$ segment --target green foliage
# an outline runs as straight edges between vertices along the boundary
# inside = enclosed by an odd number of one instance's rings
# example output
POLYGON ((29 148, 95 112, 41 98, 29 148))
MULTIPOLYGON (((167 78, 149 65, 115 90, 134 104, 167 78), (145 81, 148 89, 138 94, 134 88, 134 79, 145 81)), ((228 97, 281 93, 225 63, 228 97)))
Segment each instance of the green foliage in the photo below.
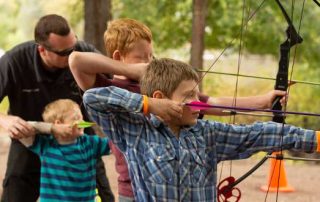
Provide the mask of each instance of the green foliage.
MULTIPOLYGON (((261 8, 257 10, 262 1, 248 0, 243 8, 243 1, 231 0, 216 0, 214 1, 208 1, 207 12, 205 44, 206 49, 220 49, 225 48, 232 40, 233 42, 229 52, 237 52, 238 48, 242 24, 247 25, 242 28, 242 39, 246 52, 257 54, 271 54, 275 56, 279 56, 279 45, 286 40, 285 31, 287 27, 287 23, 281 11, 275 1, 265 1, 261 8), (248 17, 253 18, 246 24, 248 17)), ((138 1, 126 0, 113 0, 113 14, 114 18, 124 17, 137 19, 145 23, 153 30, 154 40, 158 51, 162 51, 170 48, 179 48, 190 42, 192 21, 192 1, 150 0, 142 0, 138 1)), ((304 1, 294 1, 293 6, 291 1, 281 1, 288 14, 296 28, 304 39, 303 44, 299 46, 299 53, 296 57, 300 63, 307 63, 310 68, 316 68, 320 63, 318 56, 320 49, 319 42, 320 24, 308 22, 317 22, 320 11, 312 1, 306 1, 303 12, 303 18, 301 18, 301 13, 304 1), (302 19, 301 26, 299 20, 302 19)))
MULTIPOLYGON (((257 54, 265 56, 273 55, 272 64, 263 65, 262 60, 255 64, 249 64, 242 62, 241 69, 245 69, 244 73, 264 76, 275 77, 275 73, 278 68, 279 52, 279 45, 286 39, 285 32, 288 25, 275 1, 265 1, 264 5, 255 13, 261 1, 252 0, 246 1, 247 5, 243 8, 243 1, 233 0, 216 0, 208 1, 205 42, 206 50, 222 50, 232 41, 232 45, 217 63, 212 70, 226 71, 236 73, 238 60, 228 56, 237 57, 242 24, 246 24, 242 30, 243 51, 247 54, 257 54), (254 12, 255 14, 248 24, 244 23, 254 12)), ((140 20, 150 27, 153 32, 156 55, 172 57, 188 61, 192 26, 192 0, 181 1, 163 0, 141 0, 137 1, 127 0, 112 0, 113 18, 125 17, 140 20), (180 53, 176 50, 180 48, 180 53)), ((33 28, 38 18, 44 14, 55 13, 65 16, 70 22, 81 40, 83 31, 83 11, 84 1, 78 0, 58 0, 54 1, 38 0, 0 0, 0 48, 7 50, 19 43, 33 38, 33 28)), ((302 44, 298 46, 293 73, 295 80, 319 81, 320 71, 319 65, 320 39, 320 23, 317 23, 320 15, 320 9, 311 1, 306 1, 302 21, 300 27, 301 10, 303 1, 293 1, 295 5, 291 6, 291 1, 281 1, 292 20, 296 28, 300 33, 304 40, 302 44)), ((320 91, 319 87, 296 84, 292 88, 288 109, 294 111, 302 111, 319 112, 319 104, 320 91)), ((204 89, 210 96, 233 96, 235 81, 225 77, 216 77, 206 76, 203 82, 204 89)), ((273 88, 274 82, 266 82, 259 81, 253 83, 241 79, 239 83, 241 87, 238 93, 242 96, 260 94, 273 88), (255 86, 249 89, 248 86, 255 86)), ((316 128, 318 119, 307 117, 288 117, 288 122, 308 127, 316 128)), ((249 122, 257 118, 237 118, 237 120, 249 122)), ((213 60, 205 62, 205 68, 210 66, 213 60)), ((295 52, 291 51, 291 60, 295 52)), ((214 52, 215 57, 220 53, 214 52)))
POLYGON ((79 0, 58 0, 54 1, 38 0, 13 0, 9 1, 5 0, 0 0, 0 48, 7 50, 11 48, 19 43, 29 40, 33 40, 33 33, 34 27, 38 19, 45 14, 49 14, 53 13, 61 15, 68 19, 72 27, 75 29, 76 33, 81 36, 83 32, 83 27, 81 26, 83 23, 83 1, 79 0))
POLYGON ((0 39, 1 37, 0 44, 0 48, 7 49, 12 46, 12 41, 16 41, 16 38, 15 34, 18 28, 17 29, 16 23, 16 19, 18 15, 20 6, 17 2, 16 0, 9 1, 1 0, 0 1, 0 18, 2 19, 0 22, 0 39))
POLYGON ((84 10, 83 12, 84 5, 84 1, 80 0, 56 0, 53 2, 49 3, 48 1, 44 0, 37 0, 39 3, 39 5, 43 12, 41 15, 52 13, 58 14, 64 16, 69 22, 72 28, 74 28, 77 34, 81 38, 83 32, 83 28, 84 10))
MULTIPOLYGON (((243 1, 231 0, 208 1, 205 43, 206 49, 223 49, 232 41, 232 45, 214 67, 213 70, 236 73, 238 60, 228 56, 234 55, 238 50, 241 27, 254 12, 255 14, 242 31, 242 39, 245 52, 250 54, 273 55, 271 64, 264 64, 261 57, 256 61, 250 62, 253 58, 246 58, 250 63, 244 61, 240 69, 247 69, 240 73, 273 77, 278 69, 279 51, 280 44, 284 42, 286 38, 285 31, 287 27, 287 23, 277 4, 273 1, 266 1, 260 9, 255 13, 261 1, 248 0, 243 13, 243 1)), ((183 53, 190 49, 184 45, 189 43, 191 35, 192 15, 192 1, 168 1, 143 0, 139 1, 121 0, 113 0, 114 9, 113 13, 115 18, 125 17, 138 19, 148 25, 153 32, 156 50, 161 52, 169 48, 181 48, 183 53)), ((320 24, 307 22, 316 22, 320 12, 311 1, 306 1, 300 30, 299 28, 302 5, 303 1, 294 1, 295 4, 293 8, 290 1, 281 1, 289 16, 293 16, 293 23, 304 39, 303 43, 298 46, 295 61, 293 79, 313 81, 319 81, 320 69, 315 68, 319 66, 320 38, 320 24)), ((288 110, 297 111, 319 112, 319 104, 313 100, 319 99, 319 87, 296 84, 292 88, 288 110)), ((203 81, 204 92, 212 96, 234 96, 236 78, 223 76, 219 77, 207 75, 203 81)), ((274 81, 268 81, 240 79, 238 95, 243 96, 255 95, 267 92, 273 88, 274 81), (249 89, 248 86, 255 86, 249 89)), ((297 116, 288 116, 287 122, 301 126, 316 128, 317 118, 297 116)), ((243 123, 249 123, 255 120, 270 120, 270 118, 236 116, 236 122, 243 123)), ((231 117, 212 117, 215 119, 229 122, 231 117)), ((205 69, 211 65, 213 58, 205 63, 205 69)), ((173 57, 177 55, 170 51, 166 56, 173 57)), ((183 60, 188 62, 188 56, 184 56, 183 60)))
POLYGON ((192 14, 191 5, 192 1, 190 0, 185 1, 149 0, 132 1, 130 0, 116 0, 112 2, 114 3, 113 12, 114 18, 119 18, 123 17, 128 18, 133 18, 143 22, 153 30, 153 34, 154 40, 160 50, 175 47, 180 47, 190 40, 191 36, 191 28, 192 14))

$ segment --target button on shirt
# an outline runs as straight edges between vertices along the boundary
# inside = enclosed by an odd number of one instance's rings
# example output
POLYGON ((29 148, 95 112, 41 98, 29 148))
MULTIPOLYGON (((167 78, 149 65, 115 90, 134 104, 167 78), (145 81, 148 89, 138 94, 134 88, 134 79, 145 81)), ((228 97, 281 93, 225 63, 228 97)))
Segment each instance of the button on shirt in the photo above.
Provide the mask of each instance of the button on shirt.
MULTIPOLYGON (((217 163, 223 160, 228 160, 246 158, 258 151, 272 151, 280 147, 280 136, 282 124, 270 122, 258 122, 251 125, 243 125, 239 126, 210 121, 198 120, 196 125, 182 128, 178 139, 169 128, 153 115, 149 118, 144 116, 141 112, 143 101, 142 96, 116 87, 89 89, 84 95, 84 103, 89 114, 102 128, 105 132, 125 155, 129 166, 137 201, 186 201, 211 202, 216 200, 216 179, 217 163)), ((310 152, 314 151, 317 147, 315 131, 302 129, 286 124, 283 129, 283 137, 282 147, 286 149, 294 148, 301 151, 310 152)))

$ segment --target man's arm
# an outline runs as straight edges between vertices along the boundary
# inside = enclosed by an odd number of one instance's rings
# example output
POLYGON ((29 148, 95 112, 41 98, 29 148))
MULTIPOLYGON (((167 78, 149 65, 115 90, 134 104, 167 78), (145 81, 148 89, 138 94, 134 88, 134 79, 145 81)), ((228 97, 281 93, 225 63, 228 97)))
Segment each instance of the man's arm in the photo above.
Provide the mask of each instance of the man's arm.
MULTIPOLYGON (((15 66, 13 62, 14 61, 19 59, 13 59, 13 55, 8 53, 10 52, 10 51, 3 55, 0 59, 0 103, 3 99, 3 98, 12 92, 15 92, 14 83, 11 78, 13 78, 13 74, 15 67, 15 66)), ((21 118, 17 116, 9 115, 2 113, 0 113, 0 126, 4 128, 9 134, 10 137, 15 138, 27 137, 33 134, 35 132, 34 131, 33 127, 24 120, 21 118)))
POLYGON ((69 60, 69 65, 72 73, 76 81, 82 90, 86 90, 93 87, 96 80, 96 75, 100 73, 127 76, 125 77, 138 81, 147 67, 147 64, 126 64, 112 59, 104 56, 100 54, 88 52, 75 52, 70 55, 69 60))
MULTIPOLYGON (((278 96, 282 96, 281 103, 284 104, 285 102, 285 98, 286 92, 284 91, 276 90, 272 90, 265 94, 256 96, 243 97, 239 97, 236 99, 236 107, 241 107, 257 109, 270 109, 272 105, 273 100, 278 96)), ((221 97, 217 98, 209 97, 207 103, 211 105, 230 106, 235 106, 234 103, 233 105, 234 99, 231 97, 221 97)), ((224 114, 223 109, 212 108, 210 109, 204 110, 204 114, 211 115, 230 115, 230 113, 225 113, 224 114)))

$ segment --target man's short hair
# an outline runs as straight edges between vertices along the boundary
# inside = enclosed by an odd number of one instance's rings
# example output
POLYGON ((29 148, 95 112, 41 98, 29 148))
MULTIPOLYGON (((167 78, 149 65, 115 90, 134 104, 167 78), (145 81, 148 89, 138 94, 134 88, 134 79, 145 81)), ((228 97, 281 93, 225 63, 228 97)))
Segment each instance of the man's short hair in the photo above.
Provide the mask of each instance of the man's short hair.
POLYGON ((146 71, 140 81, 141 93, 151 97, 155 91, 159 90, 164 93, 166 97, 171 97, 173 92, 175 91, 182 81, 189 80, 193 80, 197 82, 199 81, 199 77, 196 71, 188 64, 177 60, 166 58, 160 59, 155 59, 149 63, 146 71))
POLYGON ((140 22, 133 19, 123 18, 121 19, 117 19, 109 22, 106 30, 104 34, 104 41, 106 52, 108 57, 112 57, 114 51, 119 50, 121 54, 125 55, 132 50, 133 46, 140 40, 145 40, 152 44, 152 35, 151 31, 147 26, 140 22))
POLYGON ((66 19, 61 16, 54 14, 51 14, 41 17, 35 27, 34 34, 35 41, 40 44, 46 44, 50 34, 53 33, 62 36, 67 36, 70 32, 70 27, 66 19))
POLYGON ((46 106, 42 115, 44 121, 47 122, 53 123, 57 120, 58 120, 63 123, 65 118, 68 113, 69 112, 79 108, 79 105, 75 102, 70 99, 59 99, 57 100, 52 102, 47 105, 46 106))

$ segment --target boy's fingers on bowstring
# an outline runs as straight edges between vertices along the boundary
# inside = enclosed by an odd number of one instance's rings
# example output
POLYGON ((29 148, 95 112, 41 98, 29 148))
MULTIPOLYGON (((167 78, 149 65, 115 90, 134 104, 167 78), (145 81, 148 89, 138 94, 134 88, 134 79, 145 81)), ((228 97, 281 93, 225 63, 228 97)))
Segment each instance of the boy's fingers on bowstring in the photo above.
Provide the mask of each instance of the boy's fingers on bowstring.
POLYGON ((167 99, 150 99, 149 102, 149 112, 159 117, 165 121, 169 121, 173 119, 174 118, 181 118, 182 114, 182 106, 180 103, 167 99))
POLYGON ((182 117, 183 109, 183 104, 178 102, 175 102, 173 101, 170 107, 171 107, 171 116, 175 117, 176 118, 180 118, 182 117))
POLYGON ((160 101, 162 103, 161 107, 163 108, 159 108, 157 115, 161 117, 162 120, 166 122, 169 121, 170 121, 175 118, 181 118, 182 114, 182 108, 180 104, 176 102, 170 100, 164 99, 160 101))

